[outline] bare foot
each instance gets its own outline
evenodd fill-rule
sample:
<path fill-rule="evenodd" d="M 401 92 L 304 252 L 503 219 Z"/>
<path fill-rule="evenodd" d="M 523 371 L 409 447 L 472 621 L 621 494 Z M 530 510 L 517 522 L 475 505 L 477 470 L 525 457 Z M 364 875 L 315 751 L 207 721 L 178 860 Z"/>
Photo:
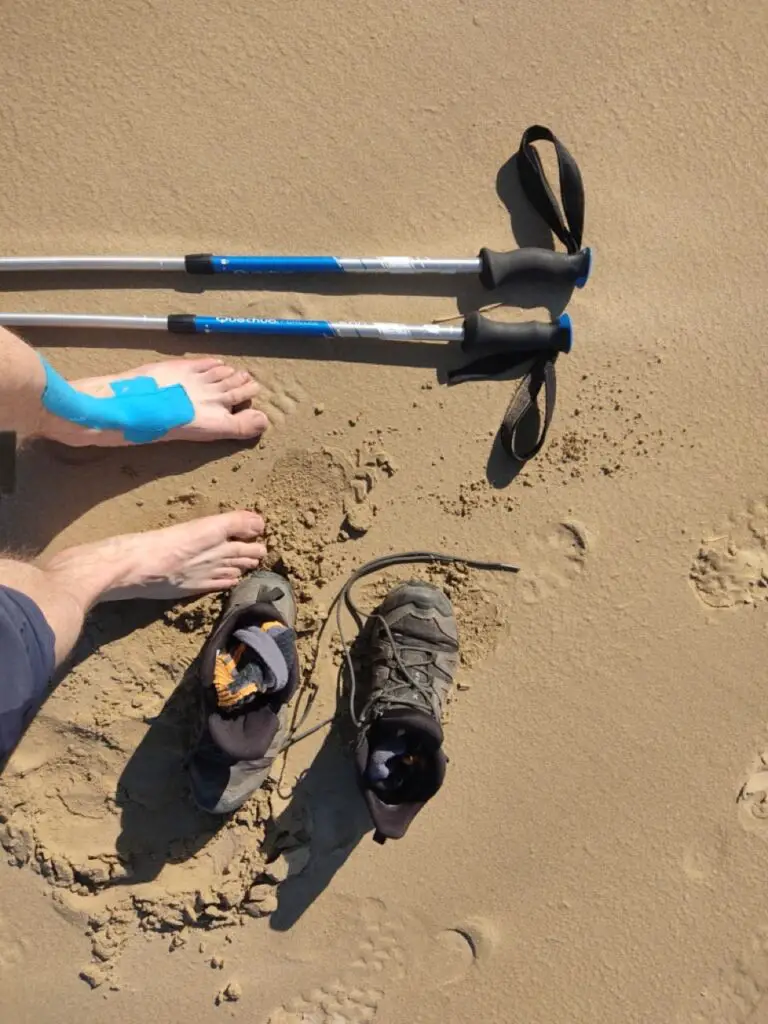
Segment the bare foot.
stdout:
<path fill-rule="evenodd" d="M 195 359 L 177 359 L 141 366 L 125 373 L 70 382 L 74 388 L 95 397 L 111 397 L 114 393 L 110 386 L 114 381 L 142 376 L 152 377 L 160 388 L 176 384 L 182 384 L 196 411 L 193 421 L 166 434 L 161 440 L 209 441 L 227 439 L 254 439 L 266 429 L 268 422 L 266 414 L 251 408 L 235 409 L 251 400 L 260 388 L 248 372 L 237 370 L 216 357 Z M 129 444 L 120 431 L 88 429 L 45 412 L 38 435 L 72 446 L 125 446 Z"/>
<path fill-rule="evenodd" d="M 257 568 L 267 549 L 260 540 L 264 529 L 263 518 L 254 512 L 238 511 L 208 517 L 150 532 L 124 535 L 68 549 L 53 557 L 42 567 L 86 609 L 101 601 L 123 600 L 135 598 L 156 599 L 171 599 L 230 589 L 239 581 L 243 573 Z"/>

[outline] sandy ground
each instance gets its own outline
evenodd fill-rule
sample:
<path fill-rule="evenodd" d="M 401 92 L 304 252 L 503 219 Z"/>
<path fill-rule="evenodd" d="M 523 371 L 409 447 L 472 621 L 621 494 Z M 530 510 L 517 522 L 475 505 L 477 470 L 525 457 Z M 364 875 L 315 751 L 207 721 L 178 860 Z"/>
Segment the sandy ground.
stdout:
<path fill-rule="evenodd" d="M 18 0 L 2 6 L 0 247 L 4 254 L 262 252 L 460 256 L 511 245 L 510 218 L 494 188 L 526 125 L 548 123 L 577 155 L 587 187 L 586 239 L 598 254 L 592 282 L 568 304 L 577 330 L 575 351 L 560 362 L 558 415 L 547 450 L 512 481 L 493 444 L 510 385 L 439 386 L 447 350 L 420 345 L 220 341 L 214 349 L 260 377 L 274 427 L 262 445 L 245 453 L 230 445 L 71 453 L 40 445 L 22 456 L 17 494 L 0 507 L 2 543 L 32 551 L 244 505 L 266 511 L 274 547 L 301 587 L 305 661 L 330 598 L 353 566 L 384 552 L 429 546 L 522 564 L 522 575 L 436 574 L 456 601 L 466 653 L 447 731 L 448 781 L 402 843 L 372 843 L 341 737 L 321 733 L 289 754 L 282 783 L 217 832 L 191 809 L 181 768 L 188 726 L 189 688 L 179 686 L 218 606 L 211 600 L 160 615 L 151 607 L 103 608 L 89 625 L 72 668 L 29 731 L 0 783 L 0 1015 L 11 1023 L 243 1020 L 276 1024 L 503 1022 L 511 1024 L 766 1024 L 768 1020 L 768 803 L 768 693 L 766 686 L 768 519 L 765 446 L 766 174 L 768 11 L 759 0 L 638 4 L 419 0 L 373 3 L 129 0 L 113 11 L 93 2 Z M 163 314 L 174 311 L 420 321 L 470 310 L 488 299 L 469 281 L 268 281 L 232 290 L 140 275 L 134 277 L 2 279 L 4 309 Z M 69 376 L 124 370 L 151 357 L 211 349 L 192 338 L 35 331 L 26 336 Z M 313 721 L 332 708 L 336 646 L 321 648 Z M 512 225 L 519 244 L 547 238 L 517 200 Z M 566 296 L 518 295 L 518 300 L 559 311 Z M 265 868 L 265 849 L 289 849 L 280 870 Z M 351 510 L 362 526 L 351 540 L 343 525 Z"/>

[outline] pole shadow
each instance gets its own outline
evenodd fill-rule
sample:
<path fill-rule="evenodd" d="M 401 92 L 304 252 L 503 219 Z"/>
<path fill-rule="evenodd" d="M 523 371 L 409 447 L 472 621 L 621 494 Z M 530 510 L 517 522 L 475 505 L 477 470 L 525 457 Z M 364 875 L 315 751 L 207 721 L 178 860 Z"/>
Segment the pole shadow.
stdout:
<path fill-rule="evenodd" d="M 147 344 L 170 359 L 186 356 L 214 355 L 222 357 L 287 359 L 339 363 L 400 366 L 436 370 L 439 375 L 456 362 L 461 363 L 460 343 L 419 341 L 382 341 L 374 339 L 313 338 L 308 340 L 297 336 L 246 336 L 234 334 L 173 334 L 162 331 L 85 329 L 79 328 L 37 327 L 20 329 L 16 332 L 34 347 L 59 348 L 85 347 L 93 349 L 114 349 L 117 336 L 121 348 L 146 352 Z"/>
<path fill-rule="evenodd" d="M 531 205 L 520 183 L 517 152 L 499 168 L 496 179 L 496 190 L 499 199 L 508 212 L 512 233 L 519 247 L 538 247 L 554 251 L 554 240 L 549 227 Z M 538 306 L 547 308 L 553 318 L 565 310 L 573 293 L 574 285 L 533 279 L 521 281 L 516 291 L 514 304 L 527 308 Z"/>
<path fill-rule="evenodd" d="M 520 181 L 519 173 L 518 154 L 514 153 L 499 169 L 496 179 L 496 187 L 497 195 L 509 214 L 512 233 L 519 247 L 533 246 L 553 250 L 554 245 L 550 229 L 538 213 L 534 210 L 525 194 Z"/>
<path fill-rule="evenodd" d="M 0 501 L 0 542 L 17 551 L 38 551 L 86 510 L 114 496 L 128 492 L 144 480 L 190 472 L 238 449 L 236 444 L 221 442 L 207 445 L 156 445 L 112 450 L 92 449 L 70 450 L 40 442 L 30 446 L 19 455 L 19 476 L 16 494 Z M 331 296 L 412 294 L 454 297 L 460 317 L 490 303 L 528 308 L 547 308 L 553 318 L 566 309 L 573 287 L 534 280 L 522 280 L 493 292 L 486 291 L 474 276 L 338 275 L 190 276 L 173 272 L 42 272 L 0 273 L 0 292 L 136 288 L 155 291 L 162 281 L 171 285 L 177 295 L 211 292 L 290 292 Z M 327 362 L 434 369 L 439 383 L 448 384 L 450 372 L 467 363 L 458 342 L 447 343 L 330 339 L 307 340 L 297 337 L 249 337 L 230 335 L 186 335 L 131 330 L 119 332 L 121 348 L 145 351 L 147 343 L 170 356 L 213 352 L 224 357 L 311 359 Z M 551 232 L 527 200 L 520 183 L 516 153 L 496 173 L 496 193 L 509 214 L 512 231 L 518 244 L 554 248 Z M 33 328 L 21 332 L 33 346 L 114 348 L 115 330 L 89 329 Z M 486 477 L 494 487 L 506 487 L 522 468 L 505 455 L 497 437 L 489 454 Z M 245 311 L 253 314 L 256 303 L 248 300 Z"/>
<path fill-rule="evenodd" d="M 501 431 L 499 430 L 496 435 L 490 450 L 486 467 L 486 478 L 488 482 L 494 489 L 503 490 L 513 482 L 523 469 L 526 464 L 511 457 L 505 450 L 501 442 Z M 527 428 L 520 436 L 525 438 L 527 444 L 529 435 L 533 444 L 538 436 L 536 429 L 529 432 Z M 524 422 L 522 422 L 519 429 L 523 430 Z"/>
<path fill-rule="evenodd" d="M 225 293 L 238 293 L 244 295 L 244 303 L 250 310 L 256 304 L 249 299 L 256 293 L 286 293 L 337 298 L 353 296 L 414 296 L 454 298 L 460 311 L 474 309 L 488 302 L 492 293 L 484 288 L 475 274 L 321 274 L 189 275 L 179 271 L 53 271 L 0 272 L 0 292 L 89 291 L 156 291 L 163 287 L 177 296 Z M 477 251 L 463 255 L 476 257 Z"/>
<path fill-rule="evenodd" d="M 489 484 L 496 489 L 504 489 L 512 483 L 524 468 L 526 464 L 511 456 L 505 449 L 501 440 L 501 426 L 493 441 L 486 466 L 486 478 Z M 519 422 L 516 433 L 516 441 L 523 452 L 531 450 L 539 438 L 542 425 L 541 411 L 538 404 L 533 404 Z"/>
<path fill-rule="evenodd" d="M 44 271 L 0 274 L 0 292 L 87 291 L 120 291 L 124 290 L 157 291 L 164 281 L 175 296 L 227 293 L 244 294 L 243 315 L 259 315 L 258 302 L 253 295 L 273 293 L 324 296 L 331 299 L 354 296 L 415 296 L 453 298 L 462 316 L 491 303 L 528 309 L 547 306 L 554 316 L 564 309 L 570 291 L 533 280 L 510 283 L 494 290 L 485 289 L 475 275 L 313 274 L 191 277 L 180 272 L 163 272 Z M 186 312 L 175 303 L 169 303 L 168 312 Z M 478 245 L 469 256 L 475 257 L 480 249 Z M 338 319 L 330 308 L 328 319 Z M 144 339 L 148 332 L 140 331 Z"/>
<path fill-rule="evenodd" d="M 286 293 L 343 297 L 359 295 L 446 297 L 455 299 L 458 312 L 463 315 L 491 303 L 525 308 L 547 308 L 553 317 L 564 311 L 573 288 L 537 280 L 520 281 L 493 291 L 484 288 L 476 275 L 338 274 L 191 275 L 175 271 L 43 271 L 9 271 L 0 275 L 0 293 L 27 291 L 157 290 L 165 286 L 178 295 L 225 292 L 252 293 Z M 495 184 L 498 197 L 509 213 L 512 232 L 519 247 L 534 246 L 553 249 L 553 241 L 547 226 L 531 206 L 520 184 L 516 152 L 498 170 Z M 459 258 L 474 258 L 482 247 L 482 241 L 472 237 L 463 252 L 443 255 Z M 246 308 L 251 312 L 256 303 L 246 302 Z"/>

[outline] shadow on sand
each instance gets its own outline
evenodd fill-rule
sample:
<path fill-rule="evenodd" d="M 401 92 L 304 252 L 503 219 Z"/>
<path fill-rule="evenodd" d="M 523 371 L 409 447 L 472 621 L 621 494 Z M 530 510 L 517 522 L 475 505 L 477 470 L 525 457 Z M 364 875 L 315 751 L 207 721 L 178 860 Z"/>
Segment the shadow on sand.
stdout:
<path fill-rule="evenodd" d="M 184 768 L 195 726 L 197 702 L 197 666 L 192 664 L 126 764 L 118 784 L 117 802 L 123 814 L 119 850 L 131 864 L 127 885 L 156 879 L 166 864 L 186 861 L 213 839 L 226 821 L 198 811 L 191 802 Z M 17 493 L 0 504 L 0 529 L 5 543 L 17 550 L 38 550 L 87 509 L 134 488 L 142 481 L 187 472 L 229 453 L 236 446 L 226 443 L 203 445 L 170 444 L 127 450 L 69 450 L 41 442 L 20 453 Z M 272 929 L 287 932 L 322 893 L 372 826 L 357 784 L 347 718 L 336 718 L 314 760 L 296 783 L 286 810 L 268 828 L 267 845 L 279 837 L 299 809 L 311 818 L 311 860 L 303 873 L 279 886 L 279 905 L 271 920 Z M 485 292 L 474 278 L 352 277 L 290 278 L 290 291 L 330 295 L 369 294 L 453 295 L 462 315 L 492 301 L 527 308 L 546 307 L 554 317 L 565 309 L 572 289 L 527 283 L 494 293 Z M 354 345 L 338 340 L 322 340 L 309 347 L 302 338 L 244 338 L 217 338 L 221 355 L 265 356 L 434 368 L 442 380 L 456 354 L 455 347 L 423 343 L 368 342 Z M 155 601 L 97 608 L 72 659 L 75 665 L 101 646 L 157 619 L 165 607 Z M 9 275 L 0 279 L 0 289 L 157 288 L 158 276 L 143 274 L 64 274 Z M 496 191 L 508 211 L 517 243 L 552 248 L 551 236 L 523 196 L 514 156 L 497 172 Z M 207 290 L 284 291 L 286 286 L 278 278 L 189 279 L 177 274 L 164 277 L 181 294 Z M 90 347 L 109 348 L 115 343 L 113 331 L 33 330 L 24 333 L 30 342 L 54 347 L 85 343 Z M 521 469 L 504 454 L 497 436 L 487 462 L 487 477 L 494 487 L 506 487 Z M 121 348 L 144 349 L 147 333 L 128 331 L 120 334 Z M 184 336 L 186 351 L 210 350 L 210 337 Z M 160 345 L 169 355 L 179 353 L 179 338 L 160 335 Z M 537 434 L 538 411 L 523 426 L 526 437 Z"/>

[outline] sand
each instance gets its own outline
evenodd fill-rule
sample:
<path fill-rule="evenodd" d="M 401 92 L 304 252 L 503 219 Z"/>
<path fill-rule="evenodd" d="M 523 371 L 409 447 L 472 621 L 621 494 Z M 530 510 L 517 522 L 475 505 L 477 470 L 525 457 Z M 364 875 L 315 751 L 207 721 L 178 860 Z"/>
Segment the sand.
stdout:
<path fill-rule="evenodd" d="M 758 0 L 623 5 L 441 0 L 380 4 L 130 1 L 117 8 L 68 0 L 45 6 L 22 0 L 3 8 L 0 223 L 2 254 L 254 252 L 471 256 L 480 248 L 547 242 L 546 231 L 512 194 L 512 225 L 495 183 L 527 124 L 550 124 L 578 158 L 587 188 L 586 240 L 597 253 L 593 280 L 569 301 L 577 345 L 560 363 L 557 415 L 547 448 L 513 480 L 494 440 L 511 388 L 504 382 L 442 387 L 447 350 L 421 345 L 322 343 L 30 331 L 24 336 L 69 376 L 122 371 L 153 357 L 215 351 L 258 376 L 273 427 L 261 446 L 244 451 L 228 444 L 104 452 L 36 445 L 21 456 L 17 494 L 0 505 L 1 543 L 30 553 L 236 507 L 260 508 L 270 521 L 271 557 L 292 574 L 301 595 L 302 660 L 309 667 L 329 602 L 352 568 L 384 552 L 426 547 L 520 563 L 519 576 L 429 569 L 456 602 L 464 655 L 447 727 L 448 781 L 402 843 L 373 844 L 342 734 L 321 732 L 293 749 L 267 789 L 219 829 L 192 808 L 181 768 L 190 730 L 190 665 L 220 605 L 214 598 L 163 611 L 146 605 L 106 607 L 92 616 L 73 662 L 0 778 L 0 1016 L 13 1023 L 253 1020 L 254 1024 L 501 1022 L 508 1024 L 766 1024 L 768 1020 L 768 702 L 764 656 L 768 624 L 768 513 L 765 452 L 766 174 L 768 11 Z M 129 278 L 68 276 L 0 279 L 3 309 L 162 314 L 174 311 L 429 322 L 490 301 L 470 280 L 239 281 L 237 288 L 139 275 Z M 321 641 L 309 725 L 332 713 L 338 639 Z M 560 310 L 564 297 L 541 290 L 518 295 L 523 318 Z M 368 608 L 403 569 L 361 588 Z"/>

